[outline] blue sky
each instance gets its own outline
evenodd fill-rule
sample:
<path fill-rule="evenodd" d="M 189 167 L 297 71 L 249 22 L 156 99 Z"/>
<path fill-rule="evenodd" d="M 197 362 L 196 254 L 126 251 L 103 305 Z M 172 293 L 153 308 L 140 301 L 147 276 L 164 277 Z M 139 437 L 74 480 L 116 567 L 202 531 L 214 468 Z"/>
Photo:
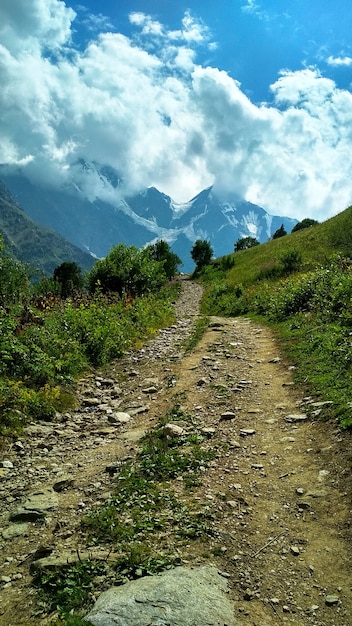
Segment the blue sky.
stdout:
<path fill-rule="evenodd" d="M 352 12 L 349 0 L 245 0 L 219 1 L 179 0 L 77 0 L 2 0 L 0 6 L 0 163 L 21 167 L 28 177 L 49 186 L 77 184 L 90 200 L 98 197 L 114 201 L 119 193 L 134 193 L 152 184 L 179 202 L 185 202 L 210 184 L 223 199 L 238 196 L 263 206 L 268 212 L 300 218 L 312 217 L 321 221 L 352 204 Z M 83 161 L 117 169 L 124 184 L 118 192 L 91 170 L 82 171 L 78 164 Z"/>
<path fill-rule="evenodd" d="M 135 33 L 128 16 L 133 12 L 140 12 L 150 15 L 153 20 L 160 22 L 171 30 L 177 30 L 186 11 L 190 11 L 193 16 L 209 28 L 209 38 L 215 45 L 211 51 L 206 47 L 198 50 L 198 61 L 224 70 L 241 83 L 243 90 L 257 103 L 271 98 L 269 87 L 276 79 L 282 69 L 298 70 L 308 66 L 318 67 L 327 76 L 335 80 L 340 87 L 350 88 L 352 79 L 352 8 L 349 0 L 265 0 L 221 0 L 217 2 L 206 0 L 177 1 L 167 0 L 106 0 L 103 4 L 97 0 L 82 2 L 69 2 L 81 19 L 87 13 L 105 18 L 108 27 L 132 37 Z M 84 27 L 78 32 L 84 42 L 92 33 Z M 95 23 L 91 20 L 90 29 Z"/>

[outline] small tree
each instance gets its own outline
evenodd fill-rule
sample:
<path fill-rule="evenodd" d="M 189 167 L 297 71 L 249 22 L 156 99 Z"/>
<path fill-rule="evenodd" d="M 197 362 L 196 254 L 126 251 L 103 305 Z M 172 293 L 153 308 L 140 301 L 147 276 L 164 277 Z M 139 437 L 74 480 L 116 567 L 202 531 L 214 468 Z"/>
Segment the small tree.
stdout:
<path fill-rule="evenodd" d="M 140 296 L 146 293 L 157 291 L 166 281 L 166 276 L 162 262 L 151 259 L 149 249 L 140 250 L 134 246 L 127 246 L 121 243 L 111 249 L 108 255 L 104 259 L 96 261 L 93 267 L 87 275 L 89 291 L 93 293 L 99 289 L 104 293 L 114 292 L 120 295 L 127 294 L 134 296 Z"/>
<path fill-rule="evenodd" d="M 316 220 L 308 218 L 304 218 L 301 222 L 298 222 L 293 228 L 291 232 L 293 233 L 303 229 L 305 229 L 318 224 L 320 223 Z"/>
<path fill-rule="evenodd" d="M 146 248 L 149 252 L 153 260 L 162 262 L 165 273 L 168 279 L 170 280 L 178 274 L 178 266 L 182 264 L 182 262 L 178 255 L 171 251 L 169 244 L 163 240 L 159 240 L 154 244 L 150 245 Z"/>
<path fill-rule="evenodd" d="M 61 285 L 61 297 L 66 298 L 72 296 L 75 291 L 82 288 L 83 281 L 82 277 L 81 268 L 74 262 L 64 262 L 55 268 L 53 275 L 53 280 Z"/>
<path fill-rule="evenodd" d="M 196 240 L 191 250 L 191 256 L 196 265 L 196 271 L 201 270 L 204 266 L 209 265 L 213 257 L 213 250 L 209 241 L 205 240 Z"/>
<path fill-rule="evenodd" d="M 283 224 L 282 224 L 279 229 L 276 230 L 272 237 L 272 239 L 276 239 L 284 236 L 287 235 L 287 231 L 285 229 Z"/>
<path fill-rule="evenodd" d="M 234 248 L 234 252 L 238 252 L 239 251 L 248 249 L 261 244 L 260 243 L 256 238 L 254 238 L 249 236 L 247 237 L 241 238 L 236 241 Z"/>

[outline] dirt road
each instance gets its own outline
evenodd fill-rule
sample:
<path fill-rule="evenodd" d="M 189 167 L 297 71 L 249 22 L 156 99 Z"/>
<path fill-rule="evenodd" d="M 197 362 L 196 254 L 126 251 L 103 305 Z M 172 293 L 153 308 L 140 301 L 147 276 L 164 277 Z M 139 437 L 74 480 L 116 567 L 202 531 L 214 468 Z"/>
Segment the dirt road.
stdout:
<path fill-rule="evenodd" d="M 286 624 L 298 626 L 350 626 L 352 622 L 351 519 L 351 468 L 350 435 L 342 433 L 336 425 L 319 421 L 321 407 L 294 385 L 292 368 L 281 356 L 270 330 L 246 319 L 211 318 L 208 329 L 196 349 L 184 355 L 184 341 L 191 333 L 197 316 L 201 289 L 199 285 L 184 281 L 183 295 L 175 305 L 177 324 L 163 331 L 145 346 L 103 372 L 95 372 L 78 383 L 79 406 L 75 412 L 57 416 L 53 422 L 30 425 L 21 439 L 3 453 L 0 474 L 1 521 L 0 592 L 0 625 L 12 626 L 45 623 L 36 615 L 36 593 L 31 585 L 30 564 L 42 555 L 61 556 L 78 549 L 83 554 L 86 549 L 79 525 L 81 517 L 93 506 L 109 497 L 112 486 L 106 467 L 135 454 L 140 439 L 170 407 L 176 394 L 208 436 L 210 444 L 217 452 L 216 458 L 202 476 L 201 486 L 190 497 L 213 504 L 217 511 L 213 538 L 200 550 L 189 549 L 182 557 L 184 563 L 215 563 L 228 579 L 236 619 L 244 626 L 268 626 Z M 25 514 L 34 510 L 38 512 L 37 519 Z"/>

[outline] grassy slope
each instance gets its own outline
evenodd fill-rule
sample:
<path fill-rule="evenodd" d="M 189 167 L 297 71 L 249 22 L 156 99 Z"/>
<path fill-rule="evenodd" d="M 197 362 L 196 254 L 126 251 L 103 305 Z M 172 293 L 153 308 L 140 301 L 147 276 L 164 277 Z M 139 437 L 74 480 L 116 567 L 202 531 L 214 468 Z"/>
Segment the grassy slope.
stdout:
<path fill-rule="evenodd" d="M 227 271 L 221 267 L 221 259 L 205 269 L 203 278 L 207 285 L 203 306 L 205 314 L 228 315 L 246 314 L 259 317 L 265 322 L 271 324 L 281 342 L 282 348 L 296 367 L 296 380 L 305 385 L 307 393 L 332 404 L 325 407 L 325 416 L 338 419 L 343 427 L 352 427 L 352 422 L 350 401 L 352 397 L 352 343 L 351 338 L 352 316 L 352 207 L 323 223 L 234 254 L 234 267 Z M 281 267 L 280 258 L 295 250 L 303 261 L 299 270 L 289 275 L 269 275 L 268 270 Z M 338 254 L 341 260 L 335 260 Z"/>
<path fill-rule="evenodd" d="M 249 285 L 256 281 L 260 271 L 264 270 L 278 264 L 279 258 L 290 250 L 295 249 L 302 255 L 303 269 L 313 269 L 325 263 L 334 253 L 351 254 L 352 250 L 352 206 L 338 215 L 322 223 L 275 240 L 270 241 L 245 251 L 237 252 L 234 256 L 236 265 L 228 272 L 227 279 L 233 286 L 240 284 Z"/>

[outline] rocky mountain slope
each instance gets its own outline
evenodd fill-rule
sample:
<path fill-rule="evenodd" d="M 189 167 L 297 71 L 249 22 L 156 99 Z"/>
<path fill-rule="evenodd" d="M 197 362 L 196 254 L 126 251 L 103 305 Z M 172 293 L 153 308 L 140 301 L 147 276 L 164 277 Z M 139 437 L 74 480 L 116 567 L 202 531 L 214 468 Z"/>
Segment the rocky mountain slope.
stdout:
<path fill-rule="evenodd" d="M 4 184 L 0 180 L 0 231 L 9 254 L 20 261 L 27 263 L 36 271 L 51 275 L 56 267 L 65 261 L 74 261 L 85 271 L 93 265 L 94 259 L 91 255 L 71 243 L 53 231 L 34 222 L 17 204 Z"/>
<path fill-rule="evenodd" d="M 268 214 L 264 209 L 237 197 L 231 197 L 225 202 L 219 198 L 211 187 L 202 191 L 187 203 L 177 204 L 168 196 L 151 187 L 132 197 L 121 197 L 118 175 L 110 170 L 98 168 L 93 164 L 81 163 L 79 183 L 64 188 L 54 187 L 49 188 L 30 182 L 20 170 L 0 169 L 0 176 L 23 209 L 33 220 L 56 231 L 75 245 L 99 257 L 104 257 L 114 245 L 120 242 L 140 247 L 161 238 L 166 240 L 183 261 L 183 271 L 189 271 L 194 267 L 189 253 L 196 239 L 209 239 L 216 257 L 231 253 L 237 239 L 248 236 L 255 237 L 261 242 L 267 241 L 282 224 L 289 233 L 298 220 Z"/>

